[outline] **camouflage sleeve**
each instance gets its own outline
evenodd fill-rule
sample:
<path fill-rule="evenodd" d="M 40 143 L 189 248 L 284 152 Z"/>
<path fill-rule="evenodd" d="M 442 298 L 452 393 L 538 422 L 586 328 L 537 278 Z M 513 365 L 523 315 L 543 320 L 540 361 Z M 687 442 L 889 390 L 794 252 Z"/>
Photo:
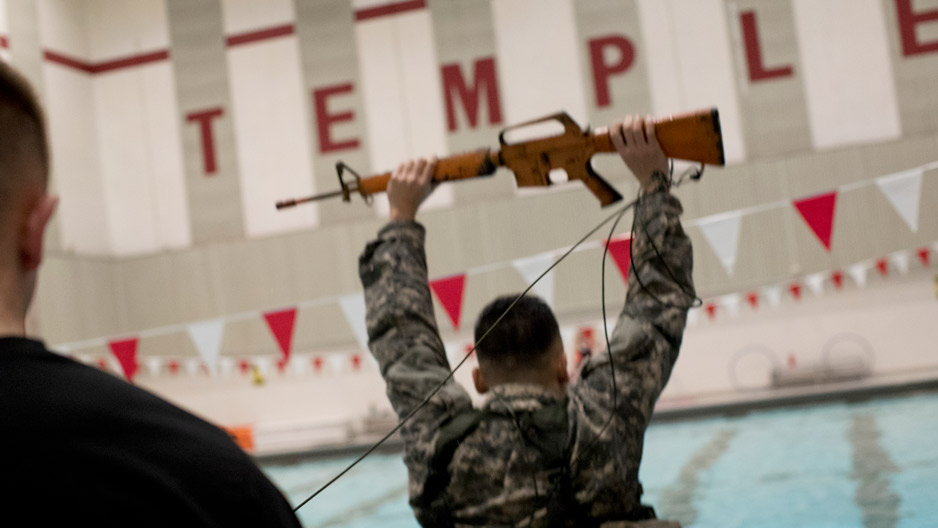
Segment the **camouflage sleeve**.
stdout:
<path fill-rule="evenodd" d="M 633 258 L 629 274 L 626 301 L 610 340 L 616 374 L 616 405 L 620 413 L 647 425 L 656 401 L 668 379 L 678 354 L 686 321 L 687 311 L 695 296 L 692 274 L 693 261 L 691 244 L 680 223 L 679 216 L 683 211 L 679 200 L 668 192 L 666 183 L 662 181 L 656 191 L 642 196 L 635 209 L 635 231 L 631 250 Z M 608 354 L 604 353 L 592 358 L 584 367 L 576 390 L 582 397 L 588 399 L 594 408 L 613 405 L 611 394 L 613 389 Z"/>
<path fill-rule="evenodd" d="M 450 369 L 436 324 L 428 282 L 424 242 L 425 229 L 417 222 L 391 222 L 380 231 L 377 239 L 367 245 L 359 261 L 359 272 L 365 292 L 366 316 L 370 350 L 378 362 L 391 404 L 401 419 L 411 412 L 432 390 L 446 379 Z M 432 453 L 434 436 L 441 422 L 454 415 L 473 408 L 467 392 L 456 382 L 449 380 L 443 387 L 401 430 L 405 446 L 405 462 L 409 469 L 411 498 L 421 493 L 427 473 L 427 463 Z"/>

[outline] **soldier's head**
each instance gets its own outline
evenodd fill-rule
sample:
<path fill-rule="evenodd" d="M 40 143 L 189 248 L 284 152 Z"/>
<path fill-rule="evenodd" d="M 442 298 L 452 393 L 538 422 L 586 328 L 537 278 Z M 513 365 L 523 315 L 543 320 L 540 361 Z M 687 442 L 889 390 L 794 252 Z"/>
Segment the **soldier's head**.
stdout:
<path fill-rule="evenodd" d="M 0 315 L 6 323 L 24 318 L 33 294 L 38 267 L 42 259 L 43 234 L 56 205 L 56 198 L 46 193 L 49 168 L 49 159 L 44 118 L 36 96 L 28 82 L 8 64 L 0 61 L 0 304 Z"/>
<path fill-rule="evenodd" d="M 523 383 L 536 384 L 562 393 L 569 379 L 564 351 L 557 321 L 549 306 L 538 297 L 530 295 L 521 298 L 502 320 L 492 327 L 498 319 L 518 296 L 510 295 L 497 298 L 486 306 L 478 317 L 474 333 L 477 346 L 476 353 L 480 365 L 472 372 L 477 391 L 484 393 L 495 386 L 507 383 Z M 493 328 L 484 340 L 479 341 L 488 328 Z"/>

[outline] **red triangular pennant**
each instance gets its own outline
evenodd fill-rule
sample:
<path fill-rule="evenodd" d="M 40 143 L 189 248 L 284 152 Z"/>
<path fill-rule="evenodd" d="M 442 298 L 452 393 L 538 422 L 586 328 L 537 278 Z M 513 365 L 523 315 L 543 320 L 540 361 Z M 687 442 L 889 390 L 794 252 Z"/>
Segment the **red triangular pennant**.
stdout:
<path fill-rule="evenodd" d="M 170 360 L 167 365 L 169 372 L 174 375 L 178 373 L 180 368 L 180 365 L 178 361 L 174 360 Z"/>
<path fill-rule="evenodd" d="M 625 237 L 623 238 L 613 239 L 608 242 L 607 247 L 625 281 L 628 282 L 628 275 L 630 267 L 630 261 L 631 237 Z"/>
<path fill-rule="evenodd" d="M 831 279 L 836 289 L 841 289 L 843 284 L 843 273 L 840 271 L 834 271 L 831 275 Z"/>
<path fill-rule="evenodd" d="M 429 285 L 439 301 L 443 306 L 451 321 L 455 330 L 459 331 L 459 326 L 462 302 L 466 276 L 464 273 L 457 275 L 429 281 Z"/>
<path fill-rule="evenodd" d="M 837 191 L 810 197 L 794 201 L 793 203 L 803 218 L 825 247 L 829 252 L 831 249 L 831 238 Z"/>
<path fill-rule="evenodd" d="M 290 308 L 288 309 L 265 313 L 264 317 L 282 352 L 284 360 L 288 360 L 290 355 L 296 312 L 297 308 Z"/>
<path fill-rule="evenodd" d="M 361 356 L 357 354 L 353 354 L 351 359 L 352 365 L 354 370 L 359 370 L 361 366 Z"/>
<path fill-rule="evenodd" d="M 888 263 L 886 259 L 880 259 L 876 261 L 876 267 L 880 274 L 884 277 L 888 275 Z"/>
<path fill-rule="evenodd" d="M 930 252 L 929 248 L 925 247 L 918 250 L 917 254 L 922 263 L 926 267 L 930 265 Z"/>
<path fill-rule="evenodd" d="M 717 307 L 716 305 L 712 303 L 708 303 L 705 307 L 706 310 L 709 317 L 712 319 L 714 318 L 716 313 Z"/>
<path fill-rule="evenodd" d="M 753 309 L 758 308 L 758 293 L 756 292 L 751 292 L 747 294 L 747 299 Z"/>
<path fill-rule="evenodd" d="M 249 361 L 245 360 L 240 360 L 239 363 L 239 369 L 242 374 L 246 374 L 250 371 L 251 365 Z"/>
<path fill-rule="evenodd" d="M 323 367 L 323 362 L 322 358 L 317 356 L 318 357 L 314 357 L 313 362 L 314 370 L 317 372 L 321 371 Z"/>
<path fill-rule="evenodd" d="M 123 371 L 125 376 L 128 380 L 132 381 L 138 369 L 137 356 L 137 352 L 138 338 L 131 338 L 131 339 L 112 341 L 108 343 L 112 352 L 117 359 Z"/>
<path fill-rule="evenodd" d="M 797 283 L 792 283 L 789 287 L 789 291 L 790 291 L 792 295 L 796 300 L 800 300 L 801 296 L 801 285 Z"/>

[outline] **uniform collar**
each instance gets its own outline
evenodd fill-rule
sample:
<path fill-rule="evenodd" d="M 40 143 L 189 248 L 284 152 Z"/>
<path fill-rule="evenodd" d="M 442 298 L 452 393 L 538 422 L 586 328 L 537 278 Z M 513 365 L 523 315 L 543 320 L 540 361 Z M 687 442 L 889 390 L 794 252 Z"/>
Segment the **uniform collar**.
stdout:
<path fill-rule="evenodd" d="M 508 408 L 512 410 L 534 410 L 558 401 L 563 398 L 556 393 L 539 385 L 529 384 L 507 383 L 491 388 L 491 396 L 483 408 L 489 410 L 498 410 Z"/>

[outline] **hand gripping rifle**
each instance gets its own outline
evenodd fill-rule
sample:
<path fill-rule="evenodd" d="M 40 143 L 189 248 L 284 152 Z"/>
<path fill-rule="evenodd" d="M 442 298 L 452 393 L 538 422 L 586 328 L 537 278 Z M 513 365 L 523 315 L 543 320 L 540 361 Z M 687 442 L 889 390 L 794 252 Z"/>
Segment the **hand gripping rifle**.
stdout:
<path fill-rule="evenodd" d="M 433 182 L 443 182 L 491 175 L 500 167 L 506 167 L 514 172 L 519 187 L 550 186 L 549 172 L 554 169 L 563 169 L 571 180 L 581 180 L 605 207 L 622 199 L 621 195 L 591 168 L 590 160 L 595 153 L 616 152 L 607 127 L 583 131 L 569 115 L 562 112 L 507 128 L 499 134 L 500 150 L 486 148 L 473 152 L 459 154 L 438 160 Z M 724 165 L 724 158 L 721 129 L 717 108 L 654 120 L 656 136 L 667 157 L 715 165 Z M 370 204 L 372 195 L 386 190 L 391 174 L 390 172 L 363 178 L 341 161 L 336 164 L 340 186 L 340 190 L 304 198 L 283 200 L 276 203 L 277 210 L 308 202 L 341 196 L 344 202 L 350 201 L 352 193 L 358 193 Z M 508 144 L 505 138 L 506 132 L 553 121 L 559 122 L 565 131 L 559 135 Z"/>

